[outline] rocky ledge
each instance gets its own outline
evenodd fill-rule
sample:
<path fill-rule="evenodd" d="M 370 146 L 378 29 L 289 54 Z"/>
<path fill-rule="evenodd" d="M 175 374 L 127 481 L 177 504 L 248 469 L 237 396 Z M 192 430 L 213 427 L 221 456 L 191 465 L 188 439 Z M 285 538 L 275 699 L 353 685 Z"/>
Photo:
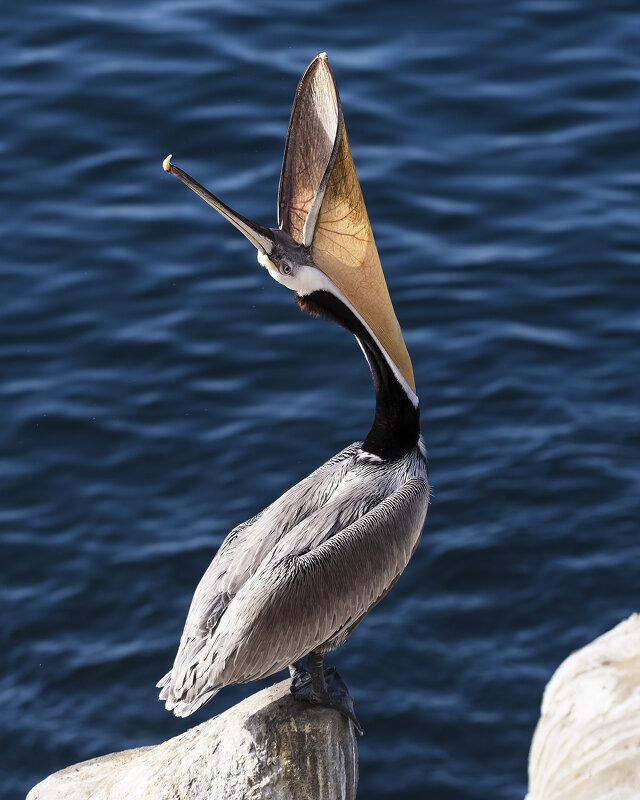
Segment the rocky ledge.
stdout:
<path fill-rule="evenodd" d="M 634 614 L 611 630 L 568 657 L 557 670 L 545 689 L 541 716 L 534 735 L 529 758 L 529 800 L 637 800 L 640 796 L 640 615 Z"/>
<path fill-rule="evenodd" d="M 29 793 L 28 800 L 207 800 L 355 800 L 358 778 L 358 756 L 354 726 L 337 711 L 301 705 L 289 695 L 289 680 L 255 694 L 226 712 L 162 744 L 108 755 L 72 766 L 47 778 Z M 541 717 L 534 736 L 529 759 L 529 800 L 637 800 L 640 796 L 640 617 L 636 613 L 615 628 L 568 657 L 558 669 L 545 689 Z"/>
<path fill-rule="evenodd" d="M 32 789 L 26 800 L 199 800 L 303 800 L 327 798 L 339 800 L 355 800 L 358 780 L 358 755 L 355 732 L 352 723 L 335 710 L 302 705 L 291 697 L 287 680 L 259 692 L 220 715 L 161 744 L 110 754 L 71 766 L 50 776 Z"/>

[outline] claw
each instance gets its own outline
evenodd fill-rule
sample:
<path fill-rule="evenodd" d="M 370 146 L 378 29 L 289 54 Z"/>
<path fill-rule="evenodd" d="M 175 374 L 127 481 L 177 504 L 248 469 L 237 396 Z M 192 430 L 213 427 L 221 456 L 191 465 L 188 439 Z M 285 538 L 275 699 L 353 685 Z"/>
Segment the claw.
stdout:
<path fill-rule="evenodd" d="M 332 699 L 336 698 L 339 704 L 331 706 L 340 711 L 351 720 L 359 735 L 363 735 L 363 730 L 355 714 L 355 701 L 350 695 L 346 685 L 335 668 L 330 668 L 325 671 L 325 679 L 327 683 L 328 694 Z"/>

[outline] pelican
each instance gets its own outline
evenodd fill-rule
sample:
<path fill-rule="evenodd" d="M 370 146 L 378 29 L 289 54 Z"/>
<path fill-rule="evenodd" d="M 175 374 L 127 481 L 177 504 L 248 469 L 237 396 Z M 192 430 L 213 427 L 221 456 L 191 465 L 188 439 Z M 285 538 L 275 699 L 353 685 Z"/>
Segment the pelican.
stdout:
<path fill-rule="evenodd" d="M 388 593 L 407 565 L 419 542 L 429 502 L 428 467 L 419 427 L 419 406 L 411 363 L 389 295 L 349 147 L 338 89 L 325 52 L 313 59 L 299 82 L 292 108 L 278 191 L 278 228 L 266 228 L 238 214 L 166 158 L 163 165 L 244 234 L 257 250 L 257 260 L 272 278 L 292 291 L 301 310 L 336 322 L 356 337 L 372 372 L 376 401 L 373 425 L 363 441 L 352 443 L 258 514 L 229 532 L 195 591 L 173 666 L 157 685 L 167 708 L 181 718 L 193 713 L 226 686 L 258 680 L 289 667 L 292 694 L 301 701 L 339 709 L 361 731 L 349 691 L 335 669 L 323 669 L 323 655 L 341 645 L 372 608 Z"/>

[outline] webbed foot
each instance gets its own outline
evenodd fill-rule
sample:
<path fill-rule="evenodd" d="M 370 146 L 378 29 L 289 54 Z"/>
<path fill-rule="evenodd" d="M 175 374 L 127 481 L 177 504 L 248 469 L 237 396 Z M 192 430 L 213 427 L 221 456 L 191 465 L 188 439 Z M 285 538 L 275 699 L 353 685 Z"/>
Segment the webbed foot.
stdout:
<path fill-rule="evenodd" d="M 292 673 L 290 692 L 298 700 L 338 710 L 352 722 L 358 732 L 361 736 L 363 732 L 354 710 L 355 702 L 349 693 L 346 685 L 335 668 L 330 668 L 323 671 L 322 687 L 319 680 L 314 681 L 310 672 L 299 668 Z"/>

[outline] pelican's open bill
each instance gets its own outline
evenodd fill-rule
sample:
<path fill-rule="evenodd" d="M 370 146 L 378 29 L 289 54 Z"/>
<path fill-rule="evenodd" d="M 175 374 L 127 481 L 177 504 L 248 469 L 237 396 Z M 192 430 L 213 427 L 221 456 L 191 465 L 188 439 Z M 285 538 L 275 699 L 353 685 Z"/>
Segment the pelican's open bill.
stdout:
<path fill-rule="evenodd" d="M 325 52 L 308 66 L 295 93 L 278 192 L 278 228 L 266 228 L 236 213 L 167 158 L 163 165 L 243 233 L 257 249 L 258 261 L 276 281 L 293 291 L 298 305 L 307 312 L 333 320 L 355 335 L 371 368 L 376 397 L 374 421 L 364 441 L 351 444 L 251 519 L 229 533 L 196 589 L 173 667 L 159 683 L 161 700 L 179 716 L 188 716 L 225 686 L 261 679 L 289 666 L 292 693 L 301 700 L 339 709 L 360 729 L 347 688 L 335 670 L 323 670 L 323 654 L 340 646 L 369 611 L 386 595 L 406 566 L 419 541 L 429 502 L 426 458 L 419 431 L 419 407 L 411 362 L 392 306 L 349 146 L 337 87 Z"/>

